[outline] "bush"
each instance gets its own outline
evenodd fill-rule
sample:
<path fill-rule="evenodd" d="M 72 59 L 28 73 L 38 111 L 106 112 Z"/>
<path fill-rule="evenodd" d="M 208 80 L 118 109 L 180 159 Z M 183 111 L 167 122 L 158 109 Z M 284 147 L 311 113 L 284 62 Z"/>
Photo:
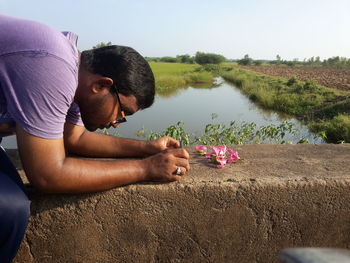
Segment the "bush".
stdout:
<path fill-rule="evenodd" d="M 296 63 L 295 61 L 289 61 L 285 62 L 286 65 L 292 67 L 293 67 L 297 64 Z"/>
<path fill-rule="evenodd" d="M 184 76 L 186 83 L 192 83 L 196 84 L 205 83 L 211 83 L 213 80 L 213 76 L 211 73 L 207 72 L 191 72 L 193 73 L 188 73 Z"/>
<path fill-rule="evenodd" d="M 157 90 L 161 89 L 172 88 L 181 87 L 186 85 L 186 82 L 183 76 L 179 75 L 161 75 L 156 78 L 156 86 Z"/>
<path fill-rule="evenodd" d="M 317 90 L 318 88 L 317 83 L 314 81 L 312 80 L 308 80 L 304 83 L 303 88 L 306 91 L 313 92 Z"/>
<path fill-rule="evenodd" d="M 288 86 L 292 86 L 297 83 L 298 83 L 297 77 L 296 76 L 292 76 L 287 82 L 286 85 Z"/>
<path fill-rule="evenodd" d="M 312 131 L 317 132 L 324 135 L 327 142 L 332 143 L 346 142 L 349 143 L 350 141 L 350 115 L 347 115 L 339 114 L 329 121 L 323 121 L 316 123 L 311 123 L 310 127 Z"/>
<path fill-rule="evenodd" d="M 145 57 L 146 61 L 151 62 L 160 62 L 160 58 L 156 57 Z"/>
<path fill-rule="evenodd" d="M 221 67 L 221 70 L 224 71 L 231 71 L 234 69 L 231 67 L 226 67 L 225 66 Z"/>
<path fill-rule="evenodd" d="M 262 61 L 258 60 L 256 60 L 252 63 L 256 66 L 261 66 L 262 65 Z"/>
<path fill-rule="evenodd" d="M 164 57 L 160 58 L 161 63 L 162 62 L 175 63 L 177 62 L 177 59 L 173 57 L 165 56 L 167 57 Z"/>

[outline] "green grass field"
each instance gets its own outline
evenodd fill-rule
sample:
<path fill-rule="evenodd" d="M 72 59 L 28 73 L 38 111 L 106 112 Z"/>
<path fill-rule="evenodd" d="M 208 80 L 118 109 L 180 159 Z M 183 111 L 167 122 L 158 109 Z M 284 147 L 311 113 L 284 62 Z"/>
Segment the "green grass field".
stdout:
<path fill-rule="evenodd" d="M 173 63 L 153 62 L 149 63 L 154 74 L 157 79 L 158 76 L 165 75 L 181 75 L 181 74 L 195 70 L 198 66 L 197 64 L 193 64 Z"/>

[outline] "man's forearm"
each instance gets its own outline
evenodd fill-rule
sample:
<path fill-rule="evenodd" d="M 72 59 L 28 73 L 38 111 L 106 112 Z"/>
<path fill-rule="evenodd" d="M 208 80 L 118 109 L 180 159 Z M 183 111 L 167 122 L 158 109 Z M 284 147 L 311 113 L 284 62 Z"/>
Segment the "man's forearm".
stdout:
<path fill-rule="evenodd" d="M 74 141 L 74 143 L 65 143 L 68 152 L 76 154 L 81 156 L 94 157 L 112 158 L 117 157 L 141 157 L 146 156 L 150 153 L 147 150 L 147 146 L 145 141 L 129 139 L 114 137 L 103 134 L 96 133 L 87 131 L 84 131 L 79 138 L 80 139 Z"/>
<path fill-rule="evenodd" d="M 52 174 L 38 177 L 32 178 L 32 182 L 36 187 L 45 192 L 52 193 L 85 193 L 102 191 L 129 184 L 147 180 L 147 174 L 144 160 L 105 161 L 99 161 L 66 157 L 61 167 L 52 170 Z"/>
<path fill-rule="evenodd" d="M 82 156 L 91 157 L 113 158 L 116 157 L 142 157 L 151 154 L 150 150 L 145 141 L 128 139 L 119 138 L 98 133 L 86 131 L 84 127 L 66 123 L 64 131 L 64 141 L 65 147 L 67 152 Z"/>

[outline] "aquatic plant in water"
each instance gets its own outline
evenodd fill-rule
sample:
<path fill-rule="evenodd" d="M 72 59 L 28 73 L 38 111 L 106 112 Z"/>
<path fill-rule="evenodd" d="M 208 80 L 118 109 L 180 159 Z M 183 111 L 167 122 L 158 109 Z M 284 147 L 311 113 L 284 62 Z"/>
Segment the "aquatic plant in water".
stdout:
<path fill-rule="evenodd" d="M 294 124 L 286 121 L 284 121 L 279 125 L 270 125 L 258 127 L 255 123 L 239 123 L 232 121 L 229 125 L 216 123 L 210 123 L 206 125 L 203 132 L 197 135 L 187 132 L 185 128 L 184 122 L 180 121 L 175 124 L 170 126 L 162 132 L 149 131 L 143 128 L 137 132 L 137 136 L 145 138 L 148 140 L 153 140 L 165 136 L 170 136 L 182 142 L 184 146 L 191 145 L 238 145 L 249 144 L 274 143 L 285 144 L 294 142 L 284 139 L 288 135 L 297 136 L 299 131 Z M 296 143 L 308 143 L 307 139 L 301 138 Z"/>

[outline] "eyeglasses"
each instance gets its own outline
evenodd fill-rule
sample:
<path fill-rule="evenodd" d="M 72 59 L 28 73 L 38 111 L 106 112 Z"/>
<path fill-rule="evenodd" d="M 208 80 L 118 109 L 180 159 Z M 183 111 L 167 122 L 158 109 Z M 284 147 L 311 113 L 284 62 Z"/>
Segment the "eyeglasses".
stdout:
<path fill-rule="evenodd" d="M 126 117 L 125 119 L 125 114 L 123 109 L 122 106 L 118 92 L 117 87 L 116 85 L 112 86 L 112 88 L 114 88 L 119 106 L 120 110 L 120 113 L 122 117 L 121 120 L 120 118 L 119 120 L 117 115 L 117 119 L 112 122 L 112 124 L 118 124 L 122 123 L 127 122 Z"/>

